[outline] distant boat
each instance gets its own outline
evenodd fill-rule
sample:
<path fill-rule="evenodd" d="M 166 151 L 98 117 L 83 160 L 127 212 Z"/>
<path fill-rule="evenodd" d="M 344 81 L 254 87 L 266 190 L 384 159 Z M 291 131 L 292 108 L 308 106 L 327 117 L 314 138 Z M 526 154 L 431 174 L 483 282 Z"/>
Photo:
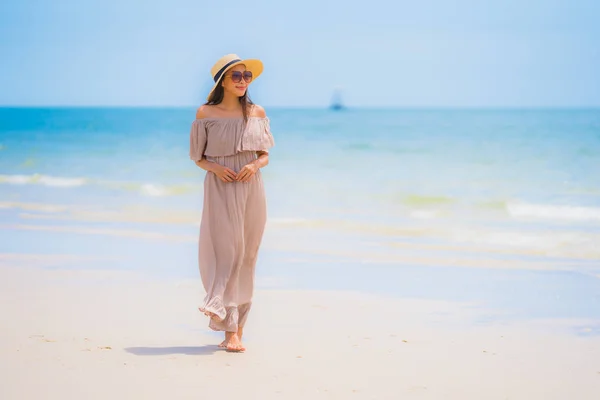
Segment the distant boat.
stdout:
<path fill-rule="evenodd" d="M 331 110 L 335 110 L 335 111 L 344 109 L 345 108 L 343 104 L 342 105 L 341 94 L 341 88 L 340 90 L 339 88 L 335 90 L 330 107 Z"/>

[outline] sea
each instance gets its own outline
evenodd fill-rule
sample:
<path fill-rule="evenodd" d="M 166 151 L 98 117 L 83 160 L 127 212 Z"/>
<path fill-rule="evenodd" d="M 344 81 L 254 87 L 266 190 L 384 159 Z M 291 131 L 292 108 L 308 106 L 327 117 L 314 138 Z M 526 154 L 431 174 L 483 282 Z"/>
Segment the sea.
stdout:
<path fill-rule="evenodd" d="M 261 288 L 365 291 L 400 297 L 458 301 L 486 307 L 511 318 L 578 318 L 600 320 L 600 109 L 300 109 L 266 108 L 276 145 L 271 150 L 269 164 L 262 171 L 267 195 L 268 221 L 257 267 L 257 282 Z M 188 158 L 190 126 L 195 117 L 195 108 L 4 108 L 0 108 L 0 260 L 18 260 L 27 266 L 41 259 L 52 260 L 45 268 L 127 270 L 167 278 L 198 278 L 197 243 L 202 208 L 204 172 Z"/>

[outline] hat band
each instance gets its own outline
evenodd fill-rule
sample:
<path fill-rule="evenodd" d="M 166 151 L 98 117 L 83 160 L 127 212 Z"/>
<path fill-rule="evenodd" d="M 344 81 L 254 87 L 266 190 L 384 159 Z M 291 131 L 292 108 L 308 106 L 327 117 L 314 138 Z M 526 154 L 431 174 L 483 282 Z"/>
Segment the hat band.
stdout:
<path fill-rule="evenodd" d="M 221 76 L 228 67 L 233 64 L 237 62 L 242 61 L 241 59 L 234 59 L 226 64 L 216 73 L 214 77 L 214 81 L 217 82 L 221 77 Z"/>

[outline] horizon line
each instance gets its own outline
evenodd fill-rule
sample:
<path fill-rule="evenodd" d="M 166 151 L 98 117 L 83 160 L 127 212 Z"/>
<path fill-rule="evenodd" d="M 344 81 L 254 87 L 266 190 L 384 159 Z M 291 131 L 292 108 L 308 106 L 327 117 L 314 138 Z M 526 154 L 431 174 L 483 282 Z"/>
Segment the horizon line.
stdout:
<path fill-rule="evenodd" d="M 454 106 L 448 105 L 389 105 L 367 106 L 351 106 L 347 105 L 340 111 L 365 110 L 518 110 L 576 110 L 588 109 L 586 110 L 600 109 L 600 105 L 492 105 L 458 105 Z M 199 105 L 92 105 L 8 105 L 0 104 L 0 109 L 65 109 L 69 108 L 84 109 L 194 109 Z M 330 105 L 293 106 L 276 105 L 263 105 L 265 109 L 306 110 L 330 110 Z"/>

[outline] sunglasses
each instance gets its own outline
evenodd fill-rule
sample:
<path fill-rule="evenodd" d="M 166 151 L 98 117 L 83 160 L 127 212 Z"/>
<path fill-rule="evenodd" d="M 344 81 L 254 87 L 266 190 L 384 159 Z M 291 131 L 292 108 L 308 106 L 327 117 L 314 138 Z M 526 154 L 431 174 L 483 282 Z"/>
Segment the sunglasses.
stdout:
<path fill-rule="evenodd" d="M 241 82 L 242 78 L 243 78 L 246 83 L 250 83 L 252 81 L 253 75 L 251 71 L 243 71 L 245 72 L 237 71 L 232 71 L 230 75 L 233 82 L 237 83 Z"/>

